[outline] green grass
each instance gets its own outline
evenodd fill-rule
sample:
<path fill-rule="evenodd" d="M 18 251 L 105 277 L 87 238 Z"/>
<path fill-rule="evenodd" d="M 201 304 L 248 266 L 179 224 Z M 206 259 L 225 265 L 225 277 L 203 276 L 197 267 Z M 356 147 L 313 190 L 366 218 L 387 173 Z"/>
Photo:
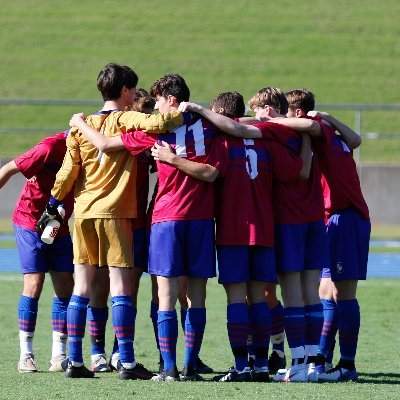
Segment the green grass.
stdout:
<path fill-rule="evenodd" d="M 153 81 L 166 73 L 177 72 L 185 77 L 191 89 L 193 100 L 207 102 L 222 91 L 237 90 L 247 99 L 259 89 L 266 86 L 277 86 L 285 90 L 297 87 L 307 87 L 315 92 L 319 103 L 360 103 L 389 104 L 398 103 L 400 55 L 398 41 L 400 26 L 394 16 L 400 12 L 400 2 L 393 0 L 378 3 L 372 0 L 331 1 L 317 0 L 311 3 L 288 0 L 273 2 L 242 0 L 234 2 L 211 1 L 213 0 L 178 2 L 168 7 L 163 0 L 127 2 L 103 1 L 101 7 L 93 0 L 76 3 L 69 0 L 56 4 L 42 0 L 31 0 L 28 8 L 24 0 L 2 3 L 2 17 L 0 47 L 3 71 L 0 75 L 1 97 L 11 99 L 99 99 L 95 83 L 98 72 L 107 63 L 112 61 L 132 66 L 140 76 L 139 86 L 148 88 Z M 16 156 L 32 146 L 45 134 L 44 127 L 56 132 L 65 128 L 72 111 L 93 111 L 92 107 L 2 106 L 0 108 L 0 128 L 34 128 L 36 133 L 16 133 L 0 134 L 0 156 Z M 365 140 L 361 154 L 363 162 L 397 162 L 397 155 L 400 149 L 399 139 Z M 400 122 L 399 112 L 364 112 L 362 132 L 398 133 Z M 354 127 L 354 112 L 339 112 L 339 117 Z"/>
<path fill-rule="evenodd" d="M 83 398 L 87 400 L 105 398 L 110 400 L 130 398 L 165 399 L 179 398 L 186 399 L 270 398 L 291 399 L 312 399 L 339 398 L 354 399 L 399 398 L 398 386 L 400 382 L 398 348 L 400 344 L 400 328 L 395 317 L 400 311 L 397 295 L 400 288 L 400 280 L 372 279 L 359 285 L 359 300 L 363 315 L 360 335 L 357 365 L 360 375 L 359 383 L 329 384 L 254 384 L 256 383 L 229 384 L 206 382 L 169 383 L 165 384 L 137 381 L 125 382 L 119 381 L 116 374 L 99 375 L 97 380 L 68 380 L 60 373 L 47 373 L 47 364 L 51 354 L 50 301 L 52 293 L 50 284 L 46 283 L 40 304 L 35 339 L 36 356 L 40 372 L 36 374 L 19 374 L 16 369 L 19 352 L 18 343 L 16 309 L 22 285 L 20 276 L 15 274 L 0 274 L 0 291 L 2 295 L 2 306 L 0 310 L 0 319 L 2 328 L 0 332 L 0 377 L 1 387 L 0 398 L 9 400 L 20 399 L 46 400 Z M 212 279 L 208 287 L 208 323 L 200 357 L 217 371 L 224 371 L 233 363 L 226 335 L 225 318 L 225 297 L 223 289 Z M 137 359 L 153 370 L 157 369 L 158 358 L 149 316 L 150 287 L 148 277 L 144 277 L 141 285 L 136 332 L 136 353 Z M 183 360 L 182 334 L 180 332 L 178 355 L 179 366 Z M 85 358 L 89 361 L 89 344 L 86 336 L 84 343 Z M 112 342 L 112 330 L 108 324 L 107 343 L 108 349 Z M 211 374 L 206 378 L 210 379 L 215 375 Z"/>

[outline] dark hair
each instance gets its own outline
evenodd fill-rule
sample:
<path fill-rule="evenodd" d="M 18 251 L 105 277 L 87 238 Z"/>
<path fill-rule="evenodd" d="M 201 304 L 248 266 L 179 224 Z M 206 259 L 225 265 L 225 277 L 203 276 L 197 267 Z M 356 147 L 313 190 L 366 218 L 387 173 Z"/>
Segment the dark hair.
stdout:
<path fill-rule="evenodd" d="M 288 109 L 288 102 L 286 98 L 284 93 L 278 88 L 270 87 L 266 87 L 257 92 L 249 101 L 249 107 L 253 110 L 258 107 L 263 108 L 267 106 L 273 107 L 279 114 L 283 115 L 287 113 Z"/>
<path fill-rule="evenodd" d="M 136 93 L 134 101 L 131 107 L 131 110 L 139 112 L 143 112 L 146 108 L 150 109 L 154 109 L 155 104 L 156 102 L 155 98 L 150 95 L 145 89 L 141 88 L 140 88 L 136 90 Z"/>
<path fill-rule="evenodd" d="M 290 110 L 301 109 L 306 115 L 310 111 L 314 110 L 315 106 L 315 98 L 314 94 L 310 91 L 306 89 L 302 88 L 303 89 L 297 89 L 291 90 L 285 93 L 289 106 Z"/>
<path fill-rule="evenodd" d="M 176 74 L 168 74 L 154 82 L 151 87 L 150 94 L 154 97 L 160 96 L 166 98 L 170 95 L 175 97 L 178 103 L 185 101 L 189 101 L 190 95 L 190 91 L 184 79 L 180 75 Z"/>
<path fill-rule="evenodd" d="M 114 100 L 118 99 L 121 95 L 121 89 L 125 86 L 129 89 L 136 88 L 138 81 L 138 76 L 131 68 L 112 63 L 105 66 L 100 72 L 97 79 L 97 88 L 101 93 L 104 101 Z"/>
<path fill-rule="evenodd" d="M 245 106 L 243 97 L 239 92 L 233 91 L 235 92 L 226 92 L 219 94 L 216 98 L 212 100 L 210 104 L 210 108 L 213 109 L 213 108 L 217 111 L 222 108 L 225 110 L 224 116 L 225 115 L 231 118 L 239 118 L 244 116 L 245 110 Z"/>

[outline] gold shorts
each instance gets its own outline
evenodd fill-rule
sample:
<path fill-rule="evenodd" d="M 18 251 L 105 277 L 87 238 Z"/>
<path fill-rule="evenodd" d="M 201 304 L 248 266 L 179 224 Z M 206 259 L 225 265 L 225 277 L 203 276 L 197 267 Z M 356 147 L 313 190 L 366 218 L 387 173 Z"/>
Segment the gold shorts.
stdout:
<path fill-rule="evenodd" d="M 132 219 L 124 218 L 111 219 L 101 218 L 95 219 L 75 219 L 74 224 L 73 244 L 74 264 L 81 264 L 88 263 L 92 265 L 116 267 L 133 267 L 133 246 Z"/>

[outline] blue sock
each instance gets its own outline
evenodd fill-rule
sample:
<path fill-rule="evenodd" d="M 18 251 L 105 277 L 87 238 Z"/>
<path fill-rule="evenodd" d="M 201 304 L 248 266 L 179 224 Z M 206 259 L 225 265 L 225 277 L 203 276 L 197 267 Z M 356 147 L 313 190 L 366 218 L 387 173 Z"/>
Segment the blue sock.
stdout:
<path fill-rule="evenodd" d="M 287 339 L 292 355 L 292 362 L 296 359 L 304 359 L 305 331 L 305 324 L 304 307 L 289 307 L 284 309 L 284 325 Z"/>
<path fill-rule="evenodd" d="M 76 295 L 72 295 L 67 310 L 67 328 L 68 332 L 69 354 L 69 358 L 71 361 L 83 363 L 82 350 L 82 341 L 85 333 L 85 329 L 87 312 L 87 307 L 90 299 Z"/>
<path fill-rule="evenodd" d="M 337 330 L 337 306 L 335 301 L 330 299 L 320 299 L 323 307 L 323 314 L 324 320 L 320 339 L 319 348 L 318 352 L 326 357 L 330 354 L 331 350 L 333 347 Z M 325 361 L 330 362 L 328 359 Z"/>
<path fill-rule="evenodd" d="M 305 317 L 305 345 L 306 351 L 308 348 L 308 355 L 306 352 L 306 357 L 309 356 L 315 357 L 317 354 L 324 320 L 323 315 L 323 307 L 321 303 L 317 303 L 319 304 L 308 305 L 304 307 Z"/>
<path fill-rule="evenodd" d="M 164 363 L 164 369 L 167 371 L 176 366 L 176 346 L 178 334 L 178 323 L 176 310 L 171 310 L 169 311 L 158 311 L 158 336 L 159 340 L 160 350 Z"/>
<path fill-rule="evenodd" d="M 66 334 L 67 334 L 67 310 L 70 298 L 65 298 L 53 297 L 52 308 L 52 330 Z"/>
<path fill-rule="evenodd" d="M 106 326 L 108 318 L 108 306 L 99 308 L 89 306 L 87 315 L 89 326 L 89 331 L 91 339 L 91 351 L 92 355 L 105 353 L 105 336 Z"/>
<path fill-rule="evenodd" d="M 114 296 L 111 298 L 112 314 L 112 320 L 116 338 L 117 336 L 121 363 L 132 363 L 135 361 L 133 344 L 134 336 L 136 313 L 136 309 L 132 308 L 131 296 L 127 295 L 121 296 Z"/>
<path fill-rule="evenodd" d="M 158 351 L 160 349 L 158 335 L 158 327 L 157 323 L 158 317 L 158 304 L 152 301 L 151 302 L 150 313 L 150 317 L 152 322 L 155 338 Z"/>
<path fill-rule="evenodd" d="M 180 311 L 180 318 L 181 322 L 182 330 L 185 331 L 185 327 L 186 321 L 187 311 L 189 310 L 181 308 Z"/>
<path fill-rule="evenodd" d="M 352 300 L 343 300 L 337 302 L 338 320 L 339 340 L 341 356 L 341 360 L 354 360 L 355 358 L 357 347 L 360 324 L 360 310 L 357 298 Z"/>
<path fill-rule="evenodd" d="M 185 347 L 186 351 L 185 356 L 184 365 L 188 365 L 193 368 L 196 368 L 197 360 L 200 350 L 203 338 L 206 321 L 206 308 L 188 308 L 186 315 L 186 319 L 184 332 L 185 334 Z"/>
<path fill-rule="evenodd" d="M 18 306 L 18 318 L 19 330 L 29 332 L 34 332 L 35 330 L 37 317 L 38 307 L 38 298 L 33 298 L 22 295 L 21 294 Z"/>
<path fill-rule="evenodd" d="M 271 324 L 271 314 L 266 302 L 261 302 L 259 303 L 251 304 L 249 308 L 249 312 L 251 324 L 252 340 L 255 357 L 255 361 L 254 366 L 258 368 L 264 367 L 268 367 L 268 350 L 270 338 Z"/>
<path fill-rule="evenodd" d="M 272 350 L 274 350 L 284 354 L 284 340 L 285 336 L 284 323 L 284 319 L 283 306 L 279 301 L 276 306 L 270 310 L 271 314 L 271 336 Z"/>
<path fill-rule="evenodd" d="M 227 327 L 229 340 L 233 354 L 235 358 L 235 366 L 236 370 L 241 371 L 246 367 L 248 367 L 248 361 L 247 342 L 250 330 L 248 307 L 246 303 L 235 303 L 227 305 Z"/>

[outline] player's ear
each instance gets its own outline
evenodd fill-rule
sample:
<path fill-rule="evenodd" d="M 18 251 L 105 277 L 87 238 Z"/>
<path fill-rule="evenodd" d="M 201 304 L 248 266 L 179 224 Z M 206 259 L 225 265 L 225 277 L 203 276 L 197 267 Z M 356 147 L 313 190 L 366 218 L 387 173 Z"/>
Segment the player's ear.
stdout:
<path fill-rule="evenodd" d="M 171 95 L 168 95 L 167 98 L 168 105 L 172 106 L 176 104 L 177 100 L 176 102 L 176 97 Z"/>
<path fill-rule="evenodd" d="M 221 107 L 220 109 L 219 107 L 218 113 L 222 115 L 225 115 L 226 114 L 226 110 L 225 109 Z"/>
<path fill-rule="evenodd" d="M 295 111 L 295 116 L 298 118 L 303 116 L 304 115 L 301 109 L 297 108 Z"/>

